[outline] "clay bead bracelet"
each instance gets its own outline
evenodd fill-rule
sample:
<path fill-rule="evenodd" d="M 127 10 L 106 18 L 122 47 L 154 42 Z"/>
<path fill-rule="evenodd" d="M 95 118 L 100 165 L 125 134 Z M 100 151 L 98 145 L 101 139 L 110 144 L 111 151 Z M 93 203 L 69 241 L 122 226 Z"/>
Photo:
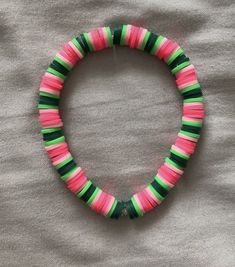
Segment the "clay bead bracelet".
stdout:
<path fill-rule="evenodd" d="M 122 215 L 128 214 L 130 218 L 136 218 L 141 216 L 160 204 L 182 175 L 190 157 L 194 153 L 195 147 L 200 135 L 204 114 L 203 98 L 201 88 L 197 78 L 195 67 L 190 63 L 189 59 L 177 43 L 169 39 L 158 34 L 153 33 L 144 28 L 131 25 L 122 25 L 111 30 L 110 27 L 101 27 L 90 32 L 82 33 L 79 37 L 75 37 L 69 42 L 58 52 L 41 80 L 38 106 L 39 112 L 39 120 L 42 128 L 41 130 L 43 137 L 45 149 L 53 165 L 68 188 L 96 212 L 108 217 L 117 219 Z M 148 52 L 162 60 L 169 66 L 170 71 L 175 77 L 176 85 L 183 98 L 183 106 L 182 125 L 175 142 L 171 147 L 169 156 L 165 158 L 164 164 L 158 170 L 152 182 L 143 190 L 134 194 L 129 201 L 120 201 L 93 184 L 91 180 L 87 178 L 83 170 L 75 161 L 65 140 L 63 132 L 63 123 L 59 111 L 59 105 L 60 93 L 63 87 L 64 82 L 72 68 L 86 55 L 92 52 L 113 47 L 113 45 L 129 46 L 129 47 Z"/>

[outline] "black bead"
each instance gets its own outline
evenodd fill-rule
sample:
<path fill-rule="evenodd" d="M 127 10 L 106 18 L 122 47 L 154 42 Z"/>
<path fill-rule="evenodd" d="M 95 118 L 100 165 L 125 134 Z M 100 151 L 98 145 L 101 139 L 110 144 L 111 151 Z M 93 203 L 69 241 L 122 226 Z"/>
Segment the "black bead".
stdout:
<path fill-rule="evenodd" d="M 62 130 L 57 130 L 59 131 L 55 131 L 50 133 L 43 133 L 43 140 L 46 141 L 50 141 L 58 138 L 62 136 L 63 136 L 63 134 Z"/>
<path fill-rule="evenodd" d="M 69 172 L 70 171 L 75 167 L 76 167 L 76 163 L 72 160 L 57 170 L 60 175 L 62 176 Z"/>
<path fill-rule="evenodd" d="M 77 42 L 79 43 L 83 50 L 86 55 L 89 51 L 89 48 L 87 51 L 87 48 L 79 37 L 76 37 Z"/>
<path fill-rule="evenodd" d="M 163 187 L 154 179 L 154 180 L 151 184 L 156 191 L 164 198 L 168 193 L 168 191 Z"/>
<path fill-rule="evenodd" d="M 148 39 L 144 48 L 145 51 L 150 52 L 151 52 L 152 49 L 158 37 L 159 36 L 154 33 L 150 33 L 150 35 Z"/>
<path fill-rule="evenodd" d="M 39 98 L 39 104 L 53 105 L 57 106 L 59 103 L 59 99 L 53 98 L 54 97 L 40 95 Z"/>
<path fill-rule="evenodd" d="M 95 187 L 92 183 L 83 195 L 82 195 L 81 199 L 85 202 L 87 202 L 92 195 L 96 189 L 96 185 Z"/>
<path fill-rule="evenodd" d="M 114 27 L 113 34 L 113 44 L 118 45 L 120 45 L 121 37 L 123 26 L 119 26 L 115 28 Z"/>
<path fill-rule="evenodd" d="M 185 168 L 187 164 L 187 160 L 183 158 L 182 158 L 179 156 L 173 153 L 170 154 L 170 159 L 178 165 L 183 168 Z"/>
<path fill-rule="evenodd" d="M 87 53 L 91 51 L 90 50 L 84 35 L 84 33 L 83 33 L 80 35 L 81 39 L 81 40 L 85 48 L 85 50 L 83 50 Z"/>
<path fill-rule="evenodd" d="M 189 61 L 189 58 L 187 57 L 183 54 L 181 55 L 180 55 L 173 60 L 174 61 L 170 63 L 169 66 L 171 70 L 172 70 L 179 65 L 185 62 Z"/>
<path fill-rule="evenodd" d="M 183 92 L 183 97 L 184 99 L 195 98 L 200 97 L 202 96 L 202 92 L 200 86 L 199 87 L 184 93 Z"/>
<path fill-rule="evenodd" d="M 123 203 L 122 203 L 118 201 L 118 202 L 110 218 L 117 219 L 121 216 L 123 208 Z"/>
<path fill-rule="evenodd" d="M 55 60 L 53 60 L 53 61 L 50 65 L 50 67 L 57 71 L 65 76 L 68 74 L 69 70 L 67 69 L 61 64 Z"/>
<path fill-rule="evenodd" d="M 201 127 L 190 125 L 183 125 L 181 128 L 181 130 L 186 131 L 191 133 L 200 134 Z"/>
<path fill-rule="evenodd" d="M 125 206 L 127 210 L 128 214 L 131 220 L 132 219 L 137 218 L 138 216 L 138 215 L 131 200 L 130 200 L 126 202 L 125 201 Z"/>

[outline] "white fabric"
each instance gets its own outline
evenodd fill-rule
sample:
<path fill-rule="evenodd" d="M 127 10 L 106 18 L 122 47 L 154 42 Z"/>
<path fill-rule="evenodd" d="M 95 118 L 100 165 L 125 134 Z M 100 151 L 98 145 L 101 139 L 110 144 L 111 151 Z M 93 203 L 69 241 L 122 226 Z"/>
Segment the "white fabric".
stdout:
<path fill-rule="evenodd" d="M 176 1 L 67 1 L 12 1 L 2 0 L 0 7 L 0 56 L 1 62 L 0 75 L 1 83 L 0 97 L 1 101 L 0 116 L 1 152 L 0 215 L 0 266 L 7 266 L 186 266 L 214 266 L 219 267 L 234 266 L 235 245 L 234 226 L 234 172 L 235 168 L 234 143 L 235 134 L 234 115 L 235 111 L 234 70 L 234 4 L 232 0 Z M 36 104 L 40 79 L 52 59 L 61 46 L 80 32 L 104 25 L 116 25 L 124 23 L 131 23 L 143 26 L 177 41 L 196 67 L 206 100 L 206 120 L 196 154 L 190 162 L 184 176 L 159 208 L 142 218 L 131 221 L 125 217 L 115 222 L 94 213 L 66 189 L 51 165 L 43 148 L 37 116 Z M 167 66 L 148 54 L 126 48 L 118 48 L 90 55 L 80 63 L 70 76 L 64 90 L 62 102 L 66 136 L 75 157 L 84 169 L 88 177 L 92 177 L 95 183 L 119 198 L 128 199 L 133 193 L 147 185 L 151 181 L 156 170 L 166 157 L 180 127 L 181 100 Z"/>

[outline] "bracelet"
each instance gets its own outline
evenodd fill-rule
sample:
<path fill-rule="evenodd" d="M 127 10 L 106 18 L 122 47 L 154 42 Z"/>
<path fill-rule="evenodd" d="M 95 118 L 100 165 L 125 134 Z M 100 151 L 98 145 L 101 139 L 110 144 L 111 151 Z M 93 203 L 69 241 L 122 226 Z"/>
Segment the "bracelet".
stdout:
<path fill-rule="evenodd" d="M 90 32 L 84 32 L 79 37 L 75 37 L 69 42 L 58 52 L 42 78 L 40 85 L 39 101 L 38 105 L 39 113 L 39 119 L 45 148 L 52 163 L 62 179 L 67 185 L 67 187 L 95 211 L 107 217 L 118 219 L 122 215 L 128 215 L 132 219 L 141 216 L 160 204 L 165 198 L 170 190 L 182 175 L 190 157 L 194 152 L 196 144 L 200 136 L 200 132 L 204 115 L 204 109 L 202 91 L 196 75 L 195 67 L 190 63 L 189 58 L 185 56 L 184 52 L 177 43 L 158 34 L 153 33 L 144 28 L 130 25 L 122 25 L 111 30 L 110 27 L 101 27 Z M 75 161 L 65 140 L 62 128 L 63 123 L 59 113 L 59 105 L 60 93 L 63 87 L 64 82 L 69 72 L 75 65 L 79 61 L 87 54 L 94 51 L 98 51 L 110 47 L 114 45 L 122 45 L 148 52 L 153 55 L 166 62 L 175 78 L 177 87 L 183 97 L 183 105 L 182 126 L 175 142 L 171 147 L 169 156 L 165 158 L 164 164 L 158 170 L 152 182 L 142 191 L 134 194 L 129 201 L 120 201 L 93 184 L 91 180 L 87 178 L 83 170 Z"/>

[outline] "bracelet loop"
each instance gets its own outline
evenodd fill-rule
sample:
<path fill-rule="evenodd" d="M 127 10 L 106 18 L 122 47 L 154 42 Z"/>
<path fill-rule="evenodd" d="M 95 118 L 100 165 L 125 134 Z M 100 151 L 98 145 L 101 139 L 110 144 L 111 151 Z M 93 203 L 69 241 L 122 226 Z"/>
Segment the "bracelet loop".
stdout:
<path fill-rule="evenodd" d="M 122 25 L 117 27 L 113 31 L 108 27 L 101 27 L 90 32 L 84 32 L 78 37 L 74 38 L 69 42 L 58 52 L 42 78 L 40 85 L 39 100 L 38 106 L 39 112 L 39 121 L 42 127 L 41 131 L 43 136 L 44 145 L 48 155 L 61 178 L 66 183 L 68 188 L 91 207 L 91 209 L 108 217 L 117 219 L 121 216 L 129 215 L 131 219 L 142 216 L 149 211 L 160 204 L 165 198 L 170 190 L 182 175 L 190 157 L 194 152 L 196 144 L 200 136 L 200 132 L 204 116 L 204 109 L 203 98 L 201 88 L 197 78 L 195 67 L 190 63 L 189 59 L 177 43 L 158 34 L 153 33 L 143 28 L 130 25 Z M 65 80 L 69 72 L 85 55 L 94 51 L 99 51 L 105 48 L 112 47 L 115 45 L 121 45 L 146 51 L 164 61 L 168 65 L 171 72 L 175 77 L 177 87 L 183 98 L 183 107 L 182 126 L 175 143 L 171 146 L 170 155 L 166 158 L 164 163 L 159 169 L 152 182 L 142 191 L 134 194 L 129 201 L 119 201 L 113 196 L 105 192 L 93 184 L 91 180 L 87 178 L 81 167 L 75 162 L 63 135 L 63 122 L 59 113 L 59 106 L 60 94 Z"/>

